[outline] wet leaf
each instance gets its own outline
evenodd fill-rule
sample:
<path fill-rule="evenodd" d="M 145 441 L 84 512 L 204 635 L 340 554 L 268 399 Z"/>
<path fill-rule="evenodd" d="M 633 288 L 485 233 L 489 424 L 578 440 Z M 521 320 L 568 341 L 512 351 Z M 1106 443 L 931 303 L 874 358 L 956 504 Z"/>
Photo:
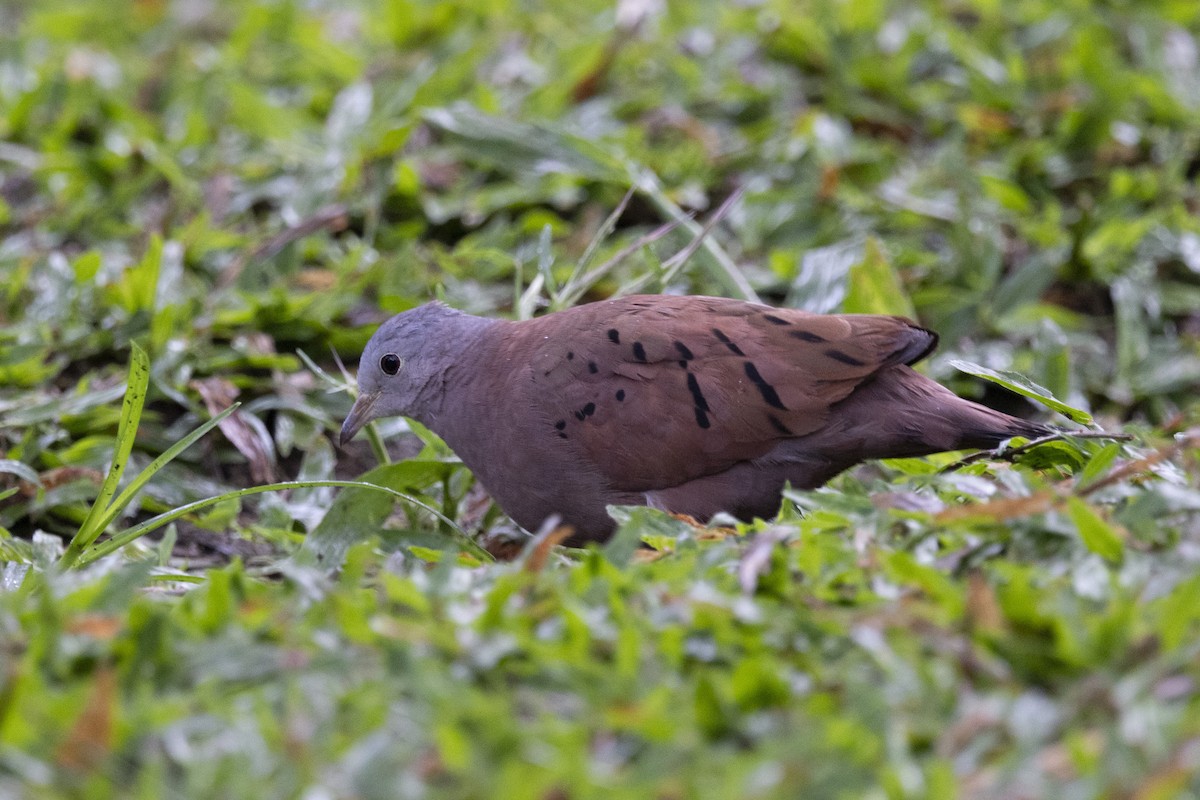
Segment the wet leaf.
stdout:
<path fill-rule="evenodd" d="M 994 382 L 1016 393 L 1034 400 L 1066 416 L 1076 423 L 1087 424 L 1092 421 L 1091 415 L 1056 398 L 1045 388 L 1014 372 L 994 370 L 971 362 L 955 359 L 949 363 L 955 368 L 972 375 Z"/>

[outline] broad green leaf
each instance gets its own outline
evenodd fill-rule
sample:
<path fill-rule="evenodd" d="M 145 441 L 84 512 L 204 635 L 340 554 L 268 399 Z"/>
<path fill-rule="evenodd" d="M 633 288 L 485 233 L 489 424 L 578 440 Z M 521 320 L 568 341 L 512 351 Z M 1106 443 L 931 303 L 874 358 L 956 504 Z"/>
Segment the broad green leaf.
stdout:
<path fill-rule="evenodd" d="M 1082 488 L 1090 484 L 1103 475 L 1114 462 L 1121 451 L 1121 444 L 1117 442 L 1110 442 L 1091 457 L 1079 474 L 1077 480 L 1077 488 Z"/>
<path fill-rule="evenodd" d="M 893 315 L 915 318 L 916 314 L 912 303 L 878 239 L 872 236 L 867 238 L 860 260 L 850 268 L 846 296 L 843 306 L 844 312 Z"/>
<path fill-rule="evenodd" d="M 702 732 L 710 738 L 718 738 L 729 732 L 732 722 L 713 681 L 708 675 L 702 675 L 696 682 L 694 697 L 694 711 L 696 720 Z"/>
<path fill-rule="evenodd" d="M 1085 411 L 1072 406 L 1054 397 L 1050 391 L 1015 372 L 994 370 L 972 362 L 956 359 L 950 361 L 951 366 L 972 375 L 998 384 L 1016 393 L 1036 401 L 1066 416 L 1076 423 L 1089 424 L 1093 421 L 1091 415 Z"/>
<path fill-rule="evenodd" d="M 1124 548 L 1123 541 L 1112 526 L 1107 522 L 1083 499 L 1071 496 L 1068 500 L 1068 510 L 1084 544 L 1089 550 L 1112 562 L 1119 562 L 1123 559 Z"/>
<path fill-rule="evenodd" d="M 457 465 L 445 462 L 418 460 L 410 460 L 380 466 L 364 474 L 358 481 L 361 485 L 349 485 L 334 500 L 325 516 L 306 538 L 305 547 L 319 555 L 327 566 L 336 566 L 352 544 L 380 534 L 383 524 L 392 513 L 397 495 L 404 497 L 403 490 L 423 489 L 443 479 Z M 365 485 L 392 490 L 385 493 Z M 419 507 L 429 509 L 422 502 Z"/>
<path fill-rule="evenodd" d="M 913 585 L 920 589 L 945 613 L 948 620 L 956 620 L 962 617 L 965 603 L 962 587 L 940 570 L 917 562 L 911 553 L 901 551 L 890 554 L 887 558 L 887 565 L 892 578 L 900 582 Z"/>

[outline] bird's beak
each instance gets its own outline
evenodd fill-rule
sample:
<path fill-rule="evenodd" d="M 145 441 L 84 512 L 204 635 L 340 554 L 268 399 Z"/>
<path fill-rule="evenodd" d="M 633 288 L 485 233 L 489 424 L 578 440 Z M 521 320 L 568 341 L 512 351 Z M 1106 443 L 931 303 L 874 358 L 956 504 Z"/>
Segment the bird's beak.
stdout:
<path fill-rule="evenodd" d="M 345 446 L 363 426 L 373 419 L 372 410 L 379 396 L 379 392 L 359 394 L 341 429 L 339 440 L 340 446 Z"/>

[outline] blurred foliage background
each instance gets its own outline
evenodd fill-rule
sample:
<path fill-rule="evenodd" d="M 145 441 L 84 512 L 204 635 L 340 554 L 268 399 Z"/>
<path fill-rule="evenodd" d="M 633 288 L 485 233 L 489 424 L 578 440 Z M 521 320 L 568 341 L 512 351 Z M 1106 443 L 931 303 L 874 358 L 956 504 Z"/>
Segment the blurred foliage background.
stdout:
<path fill-rule="evenodd" d="M 370 0 L 11 0 L 0 6 L 0 656 L 0 793 L 13 796 L 578 797 L 1200 797 L 1200 480 L 1197 476 L 1200 350 L 1200 6 L 1192 0 L 743 0 L 739 2 Z M 114 453 L 132 343 L 150 354 L 149 398 L 130 457 L 131 475 L 235 399 L 238 413 L 158 472 L 114 522 L 114 530 L 200 499 L 276 480 L 368 477 L 420 498 L 484 541 L 523 542 L 439 441 L 402 419 L 381 426 L 397 463 L 381 466 L 366 443 L 338 453 L 330 441 L 350 403 L 337 358 L 352 364 L 378 321 L 436 296 L 471 312 L 520 316 L 631 290 L 737 295 L 811 310 L 909 313 L 944 336 L 927 370 L 962 393 L 1026 415 L 1033 406 L 954 370 L 951 359 L 1021 373 L 1135 442 L 1061 442 L 1020 460 L 937 473 L 952 457 L 864 466 L 823 491 L 794 494 L 779 520 L 710 534 L 637 510 L 606 549 L 574 554 L 533 546 L 510 565 L 467 554 L 432 515 L 387 497 L 317 486 L 213 504 L 81 571 L 56 569 L 64 544 L 83 524 Z M 675 257 L 713 220 L 703 244 L 686 260 Z M 659 546 L 662 558 L 634 553 L 639 539 Z"/>

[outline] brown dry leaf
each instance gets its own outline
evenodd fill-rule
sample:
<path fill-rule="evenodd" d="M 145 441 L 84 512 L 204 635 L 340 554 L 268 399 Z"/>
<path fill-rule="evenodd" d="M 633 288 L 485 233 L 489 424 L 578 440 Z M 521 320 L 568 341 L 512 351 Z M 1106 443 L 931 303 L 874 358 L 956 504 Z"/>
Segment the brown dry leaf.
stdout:
<path fill-rule="evenodd" d="M 968 579 L 966 603 L 966 618 L 970 627 L 975 630 L 993 632 L 1002 630 L 1004 626 L 1004 617 L 992 587 L 980 572 L 972 572 Z"/>
<path fill-rule="evenodd" d="M 70 620 L 66 625 L 67 632 L 74 634 L 81 634 L 97 640 L 111 640 L 121 628 L 123 618 L 98 614 L 84 614 Z"/>
<path fill-rule="evenodd" d="M 422 752 L 418 757 L 416 763 L 416 770 L 422 780 L 430 781 L 446 775 L 448 771 L 446 766 L 437 750 L 430 748 Z"/>
<path fill-rule="evenodd" d="M 310 291 L 321 292 L 332 290 L 336 287 L 339 279 L 337 274 L 331 270 L 322 268 L 308 268 L 300 272 L 296 277 L 295 282 L 299 287 Z"/>
<path fill-rule="evenodd" d="M 237 337 L 235 343 L 241 345 L 247 353 L 255 355 L 273 355 L 277 353 L 274 337 L 264 332 L 248 332 Z"/>
<path fill-rule="evenodd" d="M 574 103 L 581 103 L 594 97 L 602 88 L 615 61 L 622 39 L 615 38 L 610 40 L 593 66 L 576 82 L 571 91 L 571 97 Z"/>
<path fill-rule="evenodd" d="M 482 545 L 486 551 L 498 561 L 505 562 L 515 561 L 520 555 L 523 549 L 523 541 L 500 537 L 492 537 L 485 540 Z"/>
<path fill-rule="evenodd" d="M 111 751 L 117 701 L 117 683 L 115 670 L 106 664 L 97 670 L 92 689 L 80 714 L 67 737 L 59 746 L 55 755 L 58 764 L 72 770 L 83 772 L 96 770 Z"/>
<path fill-rule="evenodd" d="M 40 489 L 52 489 L 77 480 L 87 480 L 98 486 L 103 482 L 104 476 L 100 471 L 90 468 L 71 466 L 52 468 L 39 474 L 40 485 L 21 480 L 16 481 L 21 496 L 27 498 L 35 497 Z"/>
<path fill-rule="evenodd" d="M 934 520 L 939 523 L 956 522 L 962 520 L 971 519 L 1000 521 L 1031 516 L 1044 513 L 1054 507 L 1059 501 L 1058 497 L 1047 491 L 1027 497 L 1007 498 L 981 503 L 977 503 L 950 508 L 936 515 Z"/>
<path fill-rule="evenodd" d="M 669 516 L 675 519 L 687 524 L 696 530 L 696 541 L 718 541 L 736 535 L 736 529 L 728 527 L 709 527 L 690 515 L 668 512 Z"/>
<path fill-rule="evenodd" d="M 221 421 L 218 427 L 226 437 L 248 460 L 252 479 L 259 483 L 275 482 L 274 454 L 244 416 L 238 411 Z M 230 382 L 220 377 L 210 377 L 205 379 L 191 381 L 190 385 L 199 393 L 209 413 L 215 415 L 235 402 L 239 390 Z"/>
<path fill-rule="evenodd" d="M 826 165 L 822 170 L 820 183 L 818 191 L 818 198 L 824 201 L 832 200 L 835 196 L 840 182 L 840 170 L 838 166 L 834 165 Z"/>
<path fill-rule="evenodd" d="M 570 525 L 557 525 L 551 529 L 539 534 L 529 556 L 525 561 L 523 569 L 527 572 L 539 572 L 544 568 L 554 547 L 560 544 L 574 532 Z"/>

